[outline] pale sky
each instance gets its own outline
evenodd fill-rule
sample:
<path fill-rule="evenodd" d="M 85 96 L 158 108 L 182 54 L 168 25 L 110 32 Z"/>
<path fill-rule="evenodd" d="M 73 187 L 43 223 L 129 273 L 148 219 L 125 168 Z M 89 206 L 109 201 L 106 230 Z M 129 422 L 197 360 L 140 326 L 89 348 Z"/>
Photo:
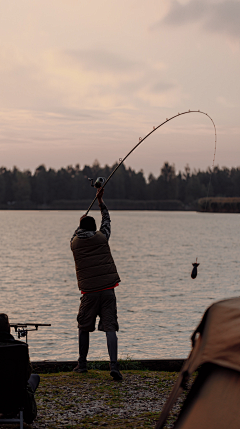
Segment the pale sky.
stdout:
<path fill-rule="evenodd" d="M 97 0 L 0 0 L 0 165 L 11 168 L 15 165 L 22 169 L 34 169 L 41 164 L 55 168 L 78 164 L 82 167 L 98 159 L 101 165 L 112 164 L 127 153 L 141 138 L 163 121 L 179 112 L 199 109 L 209 114 L 215 122 L 218 136 L 216 162 L 220 166 L 240 166 L 240 82 L 240 0 Z M 191 168 L 205 169 L 212 164 L 214 148 L 214 131 L 211 121 L 205 116 L 198 114 L 189 114 L 173 120 L 157 131 L 130 156 L 126 164 L 137 170 L 142 168 L 146 174 L 152 172 L 157 175 L 165 161 L 175 164 L 177 171 L 189 163 Z"/>

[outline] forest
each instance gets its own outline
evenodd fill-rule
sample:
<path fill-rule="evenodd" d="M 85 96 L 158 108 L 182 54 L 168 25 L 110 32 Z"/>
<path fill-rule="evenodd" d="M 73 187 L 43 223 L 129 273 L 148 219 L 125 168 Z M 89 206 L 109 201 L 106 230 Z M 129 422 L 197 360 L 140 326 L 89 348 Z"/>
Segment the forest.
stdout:
<path fill-rule="evenodd" d="M 185 205 L 190 205 L 200 198 L 211 197 L 240 197 L 240 167 L 231 168 L 215 166 L 212 172 L 210 168 L 205 171 L 191 170 L 187 163 L 183 171 L 176 172 L 174 165 L 165 162 L 160 169 L 158 178 L 151 173 L 146 180 L 143 170 L 136 172 L 131 167 L 127 168 L 122 164 L 107 185 L 105 191 L 105 198 L 112 200 L 164 201 L 177 200 Z M 55 201 L 72 201 L 91 200 L 95 194 L 95 190 L 90 185 L 88 178 L 95 178 L 99 176 L 108 177 L 117 164 L 101 167 L 97 160 L 90 166 L 84 165 L 81 170 L 79 164 L 56 170 L 52 168 L 47 169 L 44 165 L 40 165 L 33 174 L 30 170 L 20 171 L 16 166 L 9 170 L 4 167 L 0 167 L 0 204 L 2 209 L 6 205 L 10 206 L 18 202 L 29 202 L 33 204 L 46 206 L 50 205 Z"/>

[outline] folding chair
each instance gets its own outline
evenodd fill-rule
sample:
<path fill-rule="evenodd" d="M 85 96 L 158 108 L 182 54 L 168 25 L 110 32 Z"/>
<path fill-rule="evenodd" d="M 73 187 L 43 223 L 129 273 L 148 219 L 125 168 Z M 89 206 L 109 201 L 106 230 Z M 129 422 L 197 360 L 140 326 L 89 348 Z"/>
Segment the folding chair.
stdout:
<path fill-rule="evenodd" d="M 28 348 L 27 344 L 5 343 L 0 345 L 0 412 L 2 415 L 0 419 L 0 423 L 6 423 L 10 424 L 15 423 L 20 423 L 20 429 L 23 429 L 23 415 L 24 401 L 26 392 L 28 361 L 29 361 L 28 354 Z"/>

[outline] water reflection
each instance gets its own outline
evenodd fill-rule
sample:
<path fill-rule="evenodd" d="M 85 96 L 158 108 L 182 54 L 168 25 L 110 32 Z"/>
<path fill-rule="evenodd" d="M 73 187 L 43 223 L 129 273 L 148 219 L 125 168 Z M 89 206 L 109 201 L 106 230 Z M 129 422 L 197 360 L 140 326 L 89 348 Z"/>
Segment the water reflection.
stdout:
<path fill-rule="evenodd" d="M 110 240 L 111 248 L 122 282 L 116 290 L 120 328 L 119 336 L 119 353 L 121 357 L 144 358 L 179 358 L 186 357 L 190 348 L 190 336 L 205 308 L 215 300 L 239 295 L 239 227 L 240 217 L 236 214 L 204 214 L 189 212 L 135 212 L 112 212 L 112 236 Z M 33 360 L 53 359 L 60 360 L 76 360 L 78 347 L 76 315 L 78 310 L 80 296 L 77 285 L 73 260 L 69 245 L 70 238 L 78 223 L 80 213 L 76 211 L 45 212 L 17 211 L 0 211 L 1 249 L 1 312 L 9 313 L 10 322 L 25 322 L 52 323 L 51 328 L 39 328 L 38 333 L 29 333 L 30 354 Z M 104 333 L 95 332 L 91 335 L 89 359 L 108 358 Z M 197 278 L 193 281 L 190 277 L 192 265 L 197 256 L 200 263 Z M 100 217 L 98 212 L 92 212 L 100 225 Z"/>

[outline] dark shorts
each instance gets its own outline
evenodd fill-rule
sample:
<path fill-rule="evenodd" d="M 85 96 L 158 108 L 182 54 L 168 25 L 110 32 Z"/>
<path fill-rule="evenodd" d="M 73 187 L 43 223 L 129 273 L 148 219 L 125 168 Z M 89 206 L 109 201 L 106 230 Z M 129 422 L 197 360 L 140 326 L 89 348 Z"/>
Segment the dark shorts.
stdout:
<path fill-rule="evenodd" d="M 98 330 L 106 332 L 109 331 L 118 331 L 119 328 L 117 318 L 117 311 L 116 298 L 114 289 L 110 289 L 102 291 L 84 294 L 80 299 L 81 303 L 80 302 L 79 312 L 77 317 L 78 325 L 79 329 L 83 331 L 93 332 L 95 329 L 96 317 L 99 316 L 100 318 L 98 326 Z"/>

